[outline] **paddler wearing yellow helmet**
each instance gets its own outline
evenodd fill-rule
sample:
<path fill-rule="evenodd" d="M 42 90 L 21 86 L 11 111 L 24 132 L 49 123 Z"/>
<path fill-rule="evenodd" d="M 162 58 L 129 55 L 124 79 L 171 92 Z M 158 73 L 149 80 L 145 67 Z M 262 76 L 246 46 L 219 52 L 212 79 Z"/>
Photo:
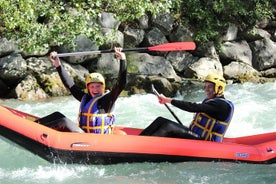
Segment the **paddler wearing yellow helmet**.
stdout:
<path fill-rule="evenodd" d="M 103 94 L 105 90 L 105 80 L 103 76 L 99 73 L 92 73 L 88 74 L 85 81 L 86 87 L 86 92 L 90 94 L 92 96 L 94 96 L 98 94 Z"/>
<path fill-rule="evenodd" d="M 120 61 L 119 65 L 119 71 L 117 81 L 113 87 L 111 91 L 105 93 L 105 80 L 101 73 L 92 73 L 88 74 L 85 81 L 86 85 L 86 90 L 84 91 L 75 84 L 73 80 L 68 74 L 64 68 L 61 64 L 60 60 L 57 56 L 57 52 L 52 52 L 50 55 L 50 59 L 58 72 L 61 79 L 63 83 L 70 91 L 73 96 L 80 102 L 79 115 L 79 120 L 78 124 L 83 131 L 88 133 L 105 134 L 112 134 L 115 121 L 115 117 L 113 111 L 115 103 L 121 92 L 125 87 L 127 78 L 127 73 L 126 58 L 125 54 L 120 47 L 115 47 L 114 51 L 116 55 Z"/>
<path fill-rule="evenodd" d="M 221 96 L 223 93 L 225 89 L 226 85 L 226 81 L 223 76 L 221 76 L 217 74 L 211 74 L 207 75 L 207 76 L 204 81 L 205 81 L 205 89 L 206 87 L 206 83 L 208 83 L 209 82 L 214 84 L 214 91 L 213 95 L 217 96 Z"/>
<path fill-rule="evenodd" d="M 158 117 L 147 127 L 142 131 L 140 135 L 149 136 L 153 136 L 170 137 L 190 139 L 195 139 L 218 142 L 222 142 L 226 131 L 231 121 L 233 115 L 234 109 L 233 103 L 229 100 L 225 99 L 223 94 L 226 86 L 226 81 L 222 76 L 215 74 L 210 74 L 206 76 L 204 81 L 206 98 L 200 103 L 190 102 L 183 100 L 179 100 L 167 97 L 162 94 L 158 96 L 159 103 L 164 104 L 169 103 L 176 107 L 185 111 L 195 113 L 194 117 L 188 128 L 182 124 L 168 119 L 163 117 Z"/>

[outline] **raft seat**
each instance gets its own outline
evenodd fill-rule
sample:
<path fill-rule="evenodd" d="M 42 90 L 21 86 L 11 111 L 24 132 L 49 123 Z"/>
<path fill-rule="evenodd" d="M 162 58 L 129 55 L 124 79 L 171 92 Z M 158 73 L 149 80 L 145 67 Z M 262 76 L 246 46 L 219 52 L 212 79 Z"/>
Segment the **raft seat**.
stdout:
<path fill-rule="evenodd" d="M 44 117 L 37 119 L 36 122 L 45 126 L 55 129 L 59 131 L 66 132 L 73 132 L 84 133 L 84 131 L 72 121 L 62 114 L 63 113 L 58 112 L 54 112 L 54 113 L 48 115 Z"/>

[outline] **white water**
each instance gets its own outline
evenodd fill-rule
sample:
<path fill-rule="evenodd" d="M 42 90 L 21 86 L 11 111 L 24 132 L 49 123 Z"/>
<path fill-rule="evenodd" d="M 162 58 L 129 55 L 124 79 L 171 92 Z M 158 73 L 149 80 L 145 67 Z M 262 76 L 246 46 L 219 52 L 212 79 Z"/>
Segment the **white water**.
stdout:
<path fill-rule="evenodd" d="M 228 163 L 199 163 L 195 162 L 179 163 L 152 163 L 122 164 L 105 166 L 83 165 L 67 165 L 51 164 L 27 151 L 13 144 L 0 136 L 0 183 L 8 184 L 25 183 L 113 183 L 199 183 L 276 183 L 276 165 L 263 165 Z M 235 112 L 230 126 L 226 134 L 227 137 L 234 137 L 276 131 L 275 115 L 276 111 L 276 83 L 256 84 L 249 83 L 229 85 L 226 90 L 225 96 L 235 104 Z M 117 124 L 136 127 L 144 128 L 158 116 L 164 116 L 171 119 L 174 119 L 164 105 L 158 104 L 156 97 L 150 93 L 146 95 L 134 95 L 130 97 L 119 98 L 116 106 Z M 27 102 L 16 100 L 4 100 L 1 104 L 32 114 L 39 116 L 44 116 L 55 111 L 60 111 L 71 119 L 76 121 L 79 103 L 71 97 L 63 97 L 37 102 Z M 204 97 L 204 90 L 191 91 L 187 93 L 178 96 L 175 98 L 196 102 L 200 102 Z M 192 118 L 193 114 L 179 110 L 172 106 L 171 108 L 184 124 L 189 125 Z"/>

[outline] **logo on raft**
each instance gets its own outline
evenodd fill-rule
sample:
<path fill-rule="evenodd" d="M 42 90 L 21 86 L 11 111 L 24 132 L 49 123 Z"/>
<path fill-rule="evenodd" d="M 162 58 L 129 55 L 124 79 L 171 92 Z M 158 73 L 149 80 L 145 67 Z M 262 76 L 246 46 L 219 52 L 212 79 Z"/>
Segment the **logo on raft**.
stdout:
<path fill-rule="evenodd" d="M 90 147 L 90 145 L 91 144 L 82 142 L 76 142 L 78 143 L 73 143 L 72 142 L 71 147 Z"/>
<path fill-rule="evenodd" d="M 235 153 L 236 157 L 249 158 L 250 157 L 248 153 L 236 153 L 236 155 Z"/>

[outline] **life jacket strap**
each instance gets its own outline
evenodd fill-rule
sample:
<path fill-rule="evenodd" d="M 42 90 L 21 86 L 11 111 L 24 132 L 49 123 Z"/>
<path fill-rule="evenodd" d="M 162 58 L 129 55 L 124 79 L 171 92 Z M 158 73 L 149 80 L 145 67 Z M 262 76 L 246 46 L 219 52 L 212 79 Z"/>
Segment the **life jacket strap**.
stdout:
<path fill-rule="evenodd" d="M 214 135 L 218 136 L 222 138 L 223 138 L 224 134 L 223 134 L 216 132 L 213 131 L 214 127 L 216 123 L 221 124 L 225 126 L 228 126 L 228 123 L 226 122 L 218 121 L 215 119 L 211 117 L 204 113 L 197 113 L 195 118 L 194 119 L 192 123 L 191 128 L 192 130 L 195 127 L 202 129 L 201 137 L 204 137 L 204 140 L 211 140 L 213 136 Z M 204 126 L 198 123 L 201 122 L 202 118 L 202 116 L 204 116 L 208 118 L 207 122 L 206 122 L 205 126 Z"/>

